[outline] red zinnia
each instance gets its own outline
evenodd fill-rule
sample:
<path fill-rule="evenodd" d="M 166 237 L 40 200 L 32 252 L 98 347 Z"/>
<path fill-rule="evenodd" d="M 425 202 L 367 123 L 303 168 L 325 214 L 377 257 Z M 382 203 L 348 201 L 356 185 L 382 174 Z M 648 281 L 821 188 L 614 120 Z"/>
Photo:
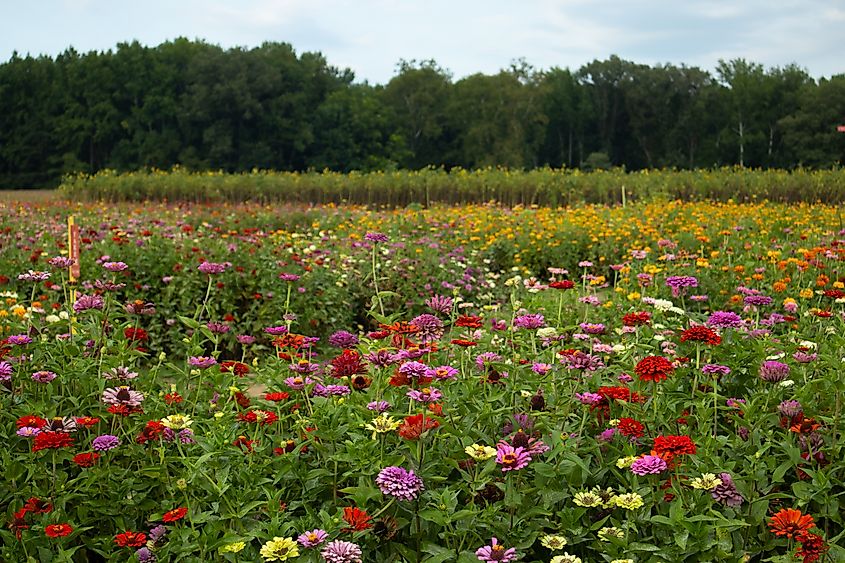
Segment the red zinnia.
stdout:
<path fill-rule="evenodd" d="M 367 368 L 360 355 L 357 351 L 344 349 L 340 355 L 331 360 L 332 371 L 332 375 L 337 378 L 367 373 Z"/>
<path fill-rule="evenodd" d="M 117 534 L 114 538 L 114 542 L 120 547 L 141 547 L 145 545 L 146 541 L 146 536 L 144 533 L 131 531 L 126 531 L 125 533 Z"/>
<path fill-rule="evenodd" d="M 51 538 L 55 538 L 64 537 L 72 533 L 73 529 L 69 524 L 64 523 L 60 524 L 52 524 L 45 527 L 45 534 Z"/>
<path fill-rule="evenodd" d="M 783 508 L 770 519 L 769 526 L 770 530 L 777 536 L 784 536 L 790 539 L 796 539 L 803 535 L 807 534 L 814 525 L 814 518 L 810 515 L 803 515 L 800 510 L 789 508 Z"/>
<path fill-rule="evenodd" d="M 270 393 L 265 393 L 264 399 L 273 402 L 278 402 L 283 401 L 289 399 L 289 394 L 286 392 L 272 392 Z"/>
<path fill-rule="evenodd" d="M 73 438 L 69 434 L 60 432 L 44 431 L 35 436 L 32 448 L 32 452 L 36 452 L 45 449 L 59 449 L 71 446 L 74 444 Z"/>
<path fill-rule="evenodd" d="M 95 465 L 100 456 L 99 454 L 94 452 L 84 453 L 78 454 L 73 457 L 73 461 L 76 465 L 80 467 L 85 468 L 91 467 Z"/>
<path fill-rule="evenodd" d="M 180 403 L 184 401 L 183 397 L 177 392 L 168 393 L 164 396 L 164 400 L 167 405 L 171 405 Z"/>
<path fill-rule="evenodd" d="M 99 423 L 100 419 L 96 417 L 91 417 L 86 416 L 82 417 L 76 417 L 75 420 L 78 425 L 83 426 L 87 428 L 90 428 L 94 426 Z"/>
<path fill-rule="evenodd" d="M 708 327 L 701 325 L 697 326 L 693 326 L 683 331 L 681 337 L 681 342 L 685 342 L 689 341 L 696 342 L 703 342 L 710 345 L 717 345 L 721 343 L 721 337 L 714 331 Z"/>
<path fill-rule="evenodd" d="M 644 425 L 635 419 L 629 418 L 620 418 L 619 423 L 617 426 L 617 430 L 624 436 L 629 437 L 641 438 L 644 433 Z"/>
<path fill-rule="evenodd" d="M 439 427 L 439 422 L 429 417 L 424 417 L 423 413 L 406 417 L 399 427 L 397 431 L 400 437 L 409 440 L 418 440 L 423 432 Z"/>
<path fill-rule="evenodd" d="M 35 428 L 41 428 L 48 422 L 42 418 L 35 415 L 26 415 L 21 417 L 17 420 L 16 424 L 18 428 L 30 427 Z"/>
<path fill-rule="evenodd" d="M 143 342 L 148 340 L 148 333 L 144 329 L 138 328 L 134 328 L 130 327 L 125 329 L 124 330 L 124 335 L 128 340 L 133 341 Z"/>
<path fill-rule="evenodd" d="M 476 316 L 462 315 L 456 320 L 455 325 L 457 327 L 463 327 L 475 329 L 482 328 L 483 322 L 480 316 Z"/>
<path fill-rule="evenodd" d="M 235 361 L 223 361 L 220 365 L 220 371 L 225 373 L 226 372 L 230 372 L 237 376 L 241 377 L 249 373 L 250 369 L 248 365 L 244 363 Z"/>
<path fill-rule="evenodd" d="M 471 340 L 461 339 L 453 339 L 452 341 L 451 339 L 451 344 L 463 347 L 472 347 L 477 345 L 477 342 Z"/>
<path fill-rule="evenodd" d="M 51 512 L 53 509 L 53 505 L 47 501 L 43 501 L 35 497 L 31 497 L 25 504 L 24 507 L 27 511 L 32 512 L 38 514 L 43 514 Z"/>
<path fill-rule="evenodd" d="M 803 557 L 803 563 L 813 563 L 819 560 L 822 555 L 828 551 L 829 547 L 820 535 L 811 533 L 807 533 L 797 537 L 802 547 L 795 553 L 796 557 Z"/>
<path fill-rule="evenodd" d="M 687 454 L 691 455 L 696 453 L 696 446 L 689 436 L 683 435 L 672 435 L 662 436 L 662 435 L 655 438 L 653 449 L 657 455 L 667 460 L 679 455 Z"/>
<path fill-rule="evenodd" d="M 174 522 L 179 520 L 183 518 L 188 513 L 188 509 L 184 507 L 180 507 L 169 511 L 165 513 L 162 517 L 163 522 L 168 523 Z"/>
<path fill-rule="evenodd" d="M 136 439 L 136 442 L 140 444 L 144 444 L 149 441 L 156 440 L 164 433 L 165 427 L 160 421 L 151 420 L 147 422 L 145 427 Z"/>
<path fill-rule="evenodd" d="M 663 356 L 648 356 L 639 361 L 635 368 L 635 373 L 639 376 L 642 381 L 650 381 L 659 382 L 665 380 L 674 368 L 671 362 Z"/>
<path fill-rule="evenodd" d="M 561 281 L 556 281 L 549 283 L 549 287 L 555 289 L 566 290 L 571 289 L 575 287 L 575 283 L 570 280 L 559 280 Z"/>
<path fill-rule="evenodd" d="M 246 412 L 248 413 L 239 413 L 237 416 L 238 420 L 248 423 L 256 423 L 265 425 L 269 425 L 278 421 L 278 417 L 274 412 L 257 409 Z"/>
<path fill-rule="evenodd" d="M 360 531 L 367 530 L 373 526 L 370 522 L 371 518 L 365 511 L 355 507 L 345 507 L 343 511 L 343 519 L 351 526 L 340 531 L 345 532 Z"/>
<path fill-rule="evenodd" d="M 646 312 L 635 312 L 633 313 L 629 313 L 623 316 L 622 321 L 623 325 L 628 327 L 645 325 L 649 323 L 651 319 L 650 313 Z"/>

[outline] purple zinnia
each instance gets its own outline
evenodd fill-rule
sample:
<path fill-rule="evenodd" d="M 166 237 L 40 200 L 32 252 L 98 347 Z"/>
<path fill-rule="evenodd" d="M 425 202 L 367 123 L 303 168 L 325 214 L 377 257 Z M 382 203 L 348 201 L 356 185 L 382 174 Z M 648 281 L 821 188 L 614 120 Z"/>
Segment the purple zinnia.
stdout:
<path fill-rule="evenodd" d="M 93 440 L 92 445 L 92 449 L 99 451 L 107 451 L 116 448 L 120 443 L 119 439 L 113 435 L 100 435 Z"/>
<path fill-rule="evenodd" d="M 33 381 L 44 383 L 48 383 L 54 380 L 57 376 L 57 374 L 51 371 L 45 370 L 39 370 L 41 371 L 34 372 L 31 377 Z"/>
<path fill-rule="evenodd" d="M 737 489 L 729 473 L 720 473 L 719 476 L 721 483 L 714 488 L 711 493 L 712 498 L 722 504 L 731 507 L 738 507 L 743 503 L 744 499 Z"/>
<path fill-rule="evenodd" d="M 102 264 L 105 269 L 112 272 L 118 272 L 126 270 L 129 266 L 123 262 L 106 262 Z"/>
<path fill-rule="evenodd" d="M 138 373 L 130 371 L 130 369 L 122 366 L 113 368 L 103 374 L 103 377 L 108 380 L 113 379 L 119 379 L 123 381 L 127 381 L 138 377 Z"/>
<path fill-rule="evenodd" d="M 72 259 L 67 257 L 60 256 L 54 257 L 47 261 L 52 266 L 59 269 L 66 269 L 71 267 L 76 261 Z"/>
<path fill-rule="evenodd" d="M 447 296 L 435 295 L 425 301 L 425 305 L 435 312 L 443 314 L 448 314 L 451 312 L 454 302 L 452 298 Z"/>
<path fill-rule="evenodd" d="M 583 393 L 575 393 L 575 398 L 579 400 L 582 404 L 587 405 L 595 405 L 601 402 L 603 398 L 600 394 L 589 392 Z"/>
<path fill-rule="evenodd" d="M 789 417 L 791 418 L 803 413 L 803 408 L 799 401 L 795 400 L 785 400 L 780 403 L 778 407 L 778 411 L 781 416 Z"/>
<path fill-rule="evenodd" d="M 710 375 L 728 375 L 732 370 L 727 366 L 716 364 L 705 364 L 701 369 L 702 373 Z"/>
<path fill-rule="evenodd" d="M 382 493 L 400 500 L 412 501 L 418 497 L 420 492 L 424 490 L 424 486 L 422 480 L 415 474 L 413 470 L 407 470 L 401 467 L 395 466 L 391 466 L 385 468 L 380 471 L 375 481 Z"/>
<path fill-rule="evenodd" d="M 264 329 L 265 333 L 270 335 L 277 336 L 286 334 L 288 331 L 288 327 L 283 325 L 278 326 L 268 327 Z"/>
<path fill-rule="evenodd" d="M 219 274 L 226 270 L 228 265 L 225 263 L 204 262 L 199 265 L 197 269 L 201 272 L 205 274 Z"/>
<path fill-rule="evenodd" d="M 197 357 L 191 356 L 188 361 L 188 364 L 192 367 L 203 369 L 208 368 L 212 366 L 217 364 L 216 358 L 201 356 Z"/>
<path fill-rule="evenodd" d="M 362 552 L 359 546 L 354 543 L 341 540 L 335 540 L 328 543 L 321 552 L 322 557 L 329 563 L 361 563 Z"/>
<path fill-rule="evenodd" d="M 569 369 L 579 369 L 587 371 L 595 371 L 604 367 L 604 363 L 599 357 L 579 351 L 577 351 L 571 354 L 567 354 L 561 357 L 560 362 Z"/>
<path fill-rule="evenodd" d="M 290 282 L 298 281 L 300 278 L 300 276 L 296 274 L 288 273 L 282 273 L 279 275 L 279 279 L 283 281 Z"/>
<path fill-rule="evenodd" d="M 140 563 L 154 563 L 157 559 L 154 553 L 150 549 L 146 547 L 142 547 L 136 551 L 136 556 Z"/>
<path fill-rule="evenodd" d="M 214 334 L 224 334 L 230 332 L 230 327 L 224 323 L 218 322 L 207 322 L 206 327 Z"/>
<path fill-rule="evenodd" d="M 538 313 L 539 314 L 527 314 L 516 317 L 513 322 L 513 326 L 517 328 L 530 329 L 528 330 L 542 328 L 545 324 L 545 320 L 543 315 Z"/>
<path fill-rule="evenodd" d="M 652 455 L 645 455 L 633 462 L 630 467 L 631 472 L 637 475 L 641 476 L 661 473 L 667 469 L 667 463 L 661 457 Z"/>
<path fill-rule="evenodd" d="M 744 325 L 740 316 L 733 312 L 725 311 L 716 311 L 709 316 L 706 322 L 708 326 L 716 328 L 738 328 Z"/>
<path fill-rule="evenodd" d="M 17 335 L 12 335 L 7 338 L 7 343 L 14 345 L 24 345 L 32 343 L 32 339 L 28 336 L 23 334 Z"/>
<path fill-rule="evenodd" d="M 73 305 L 73 308 L 76 313 L 80 313 L 87 310 L 95 309 L 99 310 L 103 309 L 104 301 L 102 297 L 98 295 L 80 295 Z"/>
<path fill-rule="evenodd" d="M 443 322 L 438 318 L 433 315 L 427 313 L 418 316 L 411 320 L 411 324 L 418 329 L 417 335 L 422 344 L 426 344 L 440 339 L 444 333 Z"/>
<path fill-rule="evenodd" d="M 766 381 L 774 383 L 780 382 L 784 380 L 788 377 L 790 369 L 788 365 L 777 361 L 766 361 L 761 365 L 759 374 L 760 378 Z"/>
<path fill-rule="evenodd" d="M 405 394 L 413 400 L 426 403 L 435 402 L 442 398 L 442 394 L 438 389 L 430 387 L 410 390 Z"/>
<path fill-rule="evenodd" d="M 429 368 L 423 363 L 415 361 L 409 361 L 402 364 L 399 368 L 399 373 L 412 379 L 418 379 L 426 376 Z"/>
<path fill-rule="evenodd" d="M 243 345 L 248 345 L 253 344 L 256 340 L 254 336 L 248 335 L 237 335 L 236 338 L 239 343 Z"/>
<path fill-rule="evenodd" d="M 385 412 L 391 408 L 390 402 L 385 401 L 373 401 L 368 404 L 366 409 L 380 413 Z"/>
<path fill-rule="evenodd" d="M 367 241 L 378 243 L 385 243 L 389 241 L 388 237 L 385 234 L 377 232 L 367 232 L 364 237 Z"/>
<path fill-rule="evenodd" d="M 479 560 L 488 563 L 509 563 L 517 559 L 515 548 L 504 548 L 498 541 L 496 537 L 492 537 L 490 544 L 478 549 L 475 553 Z"/>
<path fill-rule="evenodd" d="M 328 536 L 327 532 L 321 529 L 314 529 L 300 535 L 297 540 L 300 545 L 306 548 L 315 547 L 325 541 Z"/>
<path fill-rule="evenodd" d="M 745 305 L 756 306 L 765 306 L 769 305 L 773 302 L 772 298 L 764 295 L 749 295 L 744 298 Z"/>
<path fill-rule="evenodd" d="M 358 344 L 359 340 L 356 335 L 344 330 L 341 330 L 334 333 L 329 337 L 328 341 L 331 346 L 342 349 L 352 348 Z"/>

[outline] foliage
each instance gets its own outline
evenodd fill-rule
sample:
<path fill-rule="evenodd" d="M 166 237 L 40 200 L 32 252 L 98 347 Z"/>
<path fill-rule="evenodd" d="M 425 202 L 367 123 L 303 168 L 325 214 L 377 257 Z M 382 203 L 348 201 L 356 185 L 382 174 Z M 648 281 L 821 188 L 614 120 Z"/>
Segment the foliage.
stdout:
<path fill-rule="evenodd" d="M 55 185 L 64 174 L 181 166 L 196 170 L 249 171 L 253 169 L 359 171 L 403 169 L 503 166 L 512 168 L 581 167 L 591 153 L 606 153 L 612 165 L 628 170 L 733 166 L 794 168 L 798 166 L 827 168 L 843 162 L 845 139 L 835 128 L 845 113 L 842 74 L 816 81 L 798 66 L 768 68 L 742 59 L 721 62 L 715 76 L 700 68 L 670 65 L 646 66 L 612 56 L 586 64 L 579 69 L 537 69 L 522 60 L 492 75 L 478 73 L 457 79 L 434 61 L 401 61 L 395 74 L 385 86 L 355 82 L 352 71 L 331 66 L 320 53 L 297 53 L 290 44 L 269 42 L 253 49 L 227 48 L 181 38 L 149 48 L 133 41 L 104 52 L 79 53 L 71 48 L 55 57 L 13 56 L 0 67 L 0 189 Z"/>

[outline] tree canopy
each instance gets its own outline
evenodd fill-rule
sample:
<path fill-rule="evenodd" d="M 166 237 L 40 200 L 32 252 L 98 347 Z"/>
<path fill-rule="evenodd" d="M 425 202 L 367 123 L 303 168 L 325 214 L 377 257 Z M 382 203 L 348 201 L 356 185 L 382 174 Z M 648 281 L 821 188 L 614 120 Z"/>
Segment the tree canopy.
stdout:
<path fill-rule="evenodd" d="M 540 166 L 592 167 L 599 161 L 631 170 L 656 167 L 694 168 L 733 165 L 760 167 L 829 167 L 845 162 L 845 136 L 835 126 L 845 122 L 845 74 L 816 81 L 797 65 L 769 68 L 741 59 L 720 62 L 714 74 L 696 67 L 638 64 L 615 56 L 590 62 L 579 69 L 537 69 L 521 60 L 493 75 L 477 74 L 457 79 L 434 61 L 401 61 L 393 78 L 385 85 L 356 82 L 351 70 L 334 67 L 319 53 L 298 53 L 287 43 L 267 43 L 255 48 L 224 48 L 204 42 L 179 39 L 151 47 L 136 42 L 119 44 L 114 50 L 81 54 L 70 48 L 56 57 L 13 56 L 0 66 L 0 188 L 54 185 L 63 174 L 182 165 L 193 169 L 250 170 L 254 168 L 285 170 L 328 169 L 338 171 L 460 166 L 468 168 L 498 165 L 524 169 Z"/>

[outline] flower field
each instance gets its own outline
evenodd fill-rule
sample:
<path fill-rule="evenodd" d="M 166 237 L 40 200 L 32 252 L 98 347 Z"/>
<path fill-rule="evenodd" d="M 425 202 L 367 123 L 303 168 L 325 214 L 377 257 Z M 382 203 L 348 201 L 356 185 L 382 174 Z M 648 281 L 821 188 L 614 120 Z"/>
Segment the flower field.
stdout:
<path fill-rule="evenodd" d="M 844 561 L 845 553 L 843 428 L 845 231 L 837 208 L 820 204 L 639 202 L 625 207 L 509 208 L 480 205 L 380 210 L 349 206 L 56 203 L 0 203 L 0 463 L 0 562 L 100 561 L 511 562 Z M 67 216 L 79 224 L 80 263 L 69 258 Z"/>

